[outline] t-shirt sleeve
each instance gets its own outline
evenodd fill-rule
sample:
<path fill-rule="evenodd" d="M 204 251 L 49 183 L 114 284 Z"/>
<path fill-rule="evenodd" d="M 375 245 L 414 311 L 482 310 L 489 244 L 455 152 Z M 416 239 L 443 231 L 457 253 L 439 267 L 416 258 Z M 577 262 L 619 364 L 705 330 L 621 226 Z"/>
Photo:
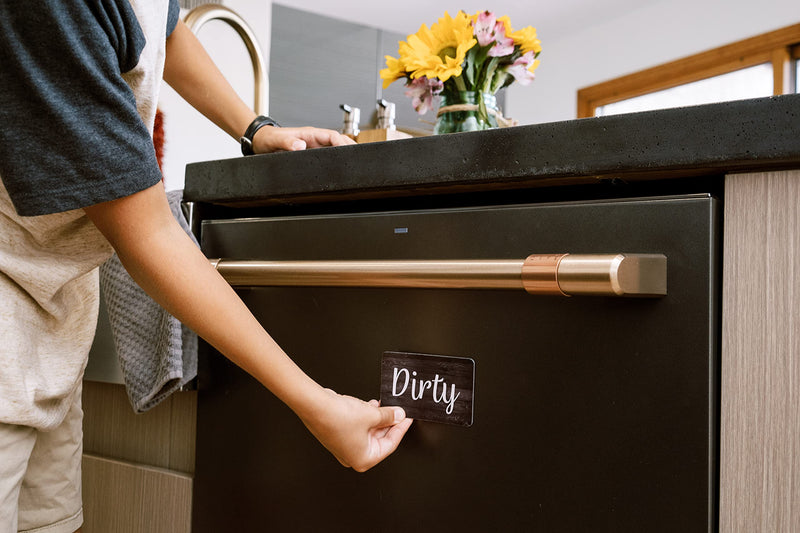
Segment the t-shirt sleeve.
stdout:
<path fill-rule="evenodd" d="M 137 112 L 134 94 L 121 75 L 134 67 L 145 44 L 144 36 L 128 1 L 63 2 L 59 0 L 44 0 L 31 9 L 21 9 L 14 0 L 0 0 L 0 176 L 19 214 L 25 216 L 62 212 L 133 194 L 157 183 L 161 178 L 151 137 Z"/>
<path fill-rule="evenodd" d="M 169 37 L 177 25 L 178 21 L 180 17 L 180 5 L 178 0 L 169 0 L 169 5 L 168 10 L 166 34 Z"/>

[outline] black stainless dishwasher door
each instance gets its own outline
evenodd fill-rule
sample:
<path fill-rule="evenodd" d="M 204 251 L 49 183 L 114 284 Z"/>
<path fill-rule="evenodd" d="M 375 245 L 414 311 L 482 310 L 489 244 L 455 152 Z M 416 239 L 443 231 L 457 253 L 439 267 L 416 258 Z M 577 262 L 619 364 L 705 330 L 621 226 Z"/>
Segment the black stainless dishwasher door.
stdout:
<path fill-rule="evenodd" d="M 714 198 L 700 196 L 343 215 L 205 221 L 201 243 L 208 258 L 291 260 L 517 259 L 532 254 L 566 253 L 581 254 L 632 253 L 662 254 L 667 257 L 667 296 L 650 298 L 532 296 L 521 290 L 413 288 L 268 287 L 236 289 L 254 314 L 300 367 L 326 388 L 367 399 L 379 396 L 382 354 L 388 350 L 471 358 L 475 363 L 473 423 L 470 427 L 415 421 L 396 454 L 363 475 L 344 468 L 310 435 L 293 413 L 256 382 L 211 349 L 201 357 L 193 531 L 200 532 L 412 532 L 488 531 L 595 532 L 704 532 L 716 529 L 717 443 L 717 210 Z"/>

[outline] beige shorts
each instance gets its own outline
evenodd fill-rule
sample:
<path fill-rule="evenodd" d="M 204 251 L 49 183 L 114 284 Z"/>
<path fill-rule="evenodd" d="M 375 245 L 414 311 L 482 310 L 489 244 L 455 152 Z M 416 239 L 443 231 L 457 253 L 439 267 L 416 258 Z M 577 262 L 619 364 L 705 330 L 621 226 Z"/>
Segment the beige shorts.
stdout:
<path fill-rule="evenodd" d="M 81 391 L 79 387 L 64 421 L 52 431 L 41 431 L 34 428 L 0 423 L 0 533 L 17 533 L 17 531 L 51 533 L 73 533 L 83 524 L 81 489 L 82 428 Z"/>

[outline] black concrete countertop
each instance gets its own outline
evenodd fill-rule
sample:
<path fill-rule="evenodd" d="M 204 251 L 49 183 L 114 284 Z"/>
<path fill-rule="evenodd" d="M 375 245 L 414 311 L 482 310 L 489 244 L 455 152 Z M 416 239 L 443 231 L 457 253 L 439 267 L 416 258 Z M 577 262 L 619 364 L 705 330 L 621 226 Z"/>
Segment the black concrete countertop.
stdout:
<path fill-rule="evenodd" d="M 570 185 L 614 178 L 629 180 L 673 178 L 800 167 L 800 94 L 775 97 L 639 113 L 523 126 L 487 131 L 407 139 L 350 146 L 261 155 L 190 164 L 187 168 L 184 200 L 243 206 L 314 203 L 369 198 L 415 196 L 440 193 L 525 189 L 547 185 Z"/>

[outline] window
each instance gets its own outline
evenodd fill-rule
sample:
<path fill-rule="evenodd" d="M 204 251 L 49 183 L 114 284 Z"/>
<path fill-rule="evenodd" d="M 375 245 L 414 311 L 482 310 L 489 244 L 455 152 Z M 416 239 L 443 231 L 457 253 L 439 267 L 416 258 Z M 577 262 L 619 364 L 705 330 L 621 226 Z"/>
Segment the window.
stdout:
<path fill-rule="evenodd" d="M 631 98 L 597 107 L 594 115 L 599 116 L 666 108 L 769 96 L 773 94 L 773 79 L 771 64 L 762 64 L 732 72 Z"/>
<path fill-rule="evenodd" d="M 796 93 L 800 92 L 800 60 L 796 60 L 794 68 L 795 68 L 795 88 L 794 92 Z"/>
<path fill-rule="evenodd" d="M 795 63 L 794 67 L 795 71 L 795 87 L 794 92 L 796 93 L 800 92 L 800 60 L 796 60 Z"/>
<path fill-rule="evenodd" d="M 793 68 L 794 68 L 795 79 L 794 84 L 794 93 L 800 93 L 800 45 L 793 47 L 793 52 L 792 57 L 795 59 Z"/>
<path fill-rule="evenodd" d="M 800 23 L 735 43 L 583 89 L 578 91 L 578 118 L 587 117 L 758 97 L 797 92 L 800 85 Z"/>

